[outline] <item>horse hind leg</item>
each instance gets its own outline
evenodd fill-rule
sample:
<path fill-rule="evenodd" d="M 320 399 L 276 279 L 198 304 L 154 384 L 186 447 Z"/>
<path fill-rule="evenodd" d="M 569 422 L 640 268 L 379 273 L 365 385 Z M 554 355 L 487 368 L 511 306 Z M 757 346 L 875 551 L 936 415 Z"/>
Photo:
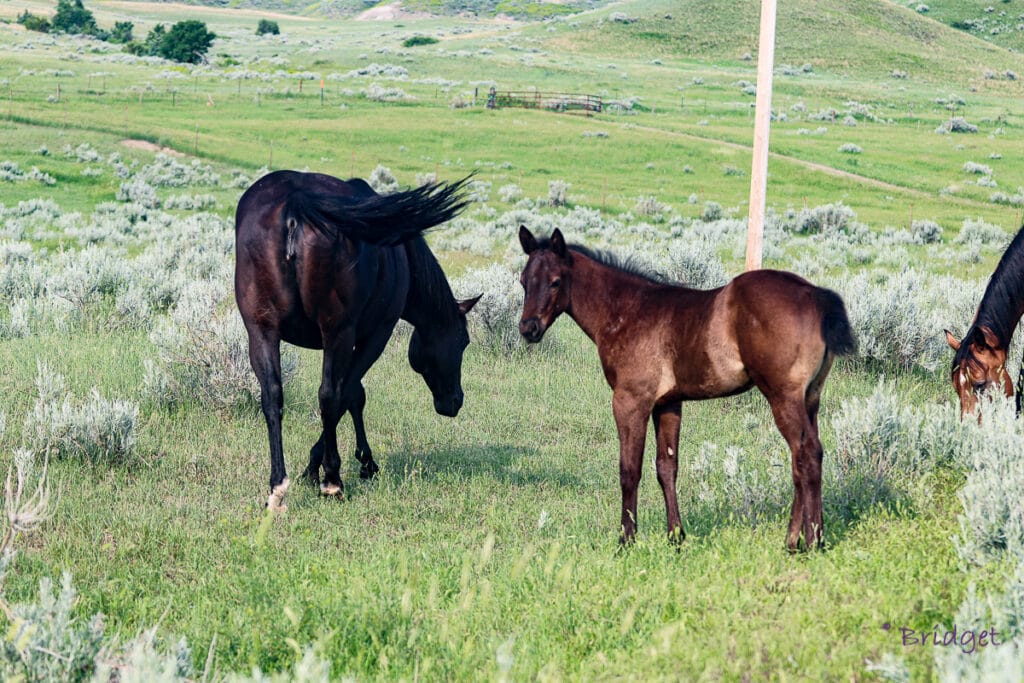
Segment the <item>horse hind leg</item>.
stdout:
<path fill-rule="evenodd" d="M 777 427 L 791 449 L 791 465 L 794 488 L 794 495 L 787 537 L 787 547 L 792 552 L 798 550 L 801 531 L 806 549 L 823 546 L 823 526 L 821 500 L 821 472 L 823 452 L 818 436 L 818 430 L 812 422 L 804 396 L 798 394 L 769 399 Z"/>
<path fill-rule="evenodd" d="M 656 466 L 657 478 L 662 490 L 666 508 L 667 531 L 670 541 L 681 544 L 685 537 L 680 518 L 676 488 L 678 465 L 678 448 L 681 404 L 675 404 L 654 411 L 654 422 L 657 445 Z"/>
<path fill-rule="evenodd" d="M 267 426 L 271 461 L 270 484 L 271 491 L 266 505 L 269 509 L 282 512 L 287 509 L 283 501 L 289 487 L 283 453 L 282 432 L 283 398 L 280 362 L 280 341 L 272 336 L 251 328 L 248 329 L 250 362 L 259 383 L 261 391 L 261 406 Z"/>

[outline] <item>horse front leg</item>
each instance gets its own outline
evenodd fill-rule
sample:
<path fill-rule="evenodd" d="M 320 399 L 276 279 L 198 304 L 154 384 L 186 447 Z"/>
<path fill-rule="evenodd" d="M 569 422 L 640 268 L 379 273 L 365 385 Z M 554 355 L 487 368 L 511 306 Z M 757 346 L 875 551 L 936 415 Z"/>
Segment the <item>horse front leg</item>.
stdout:
<path fill-rule="evenodd" d="M 650 416 L 650 407 L 645 405 L 629 394 L 616 392 L 613 396 L 613 411 L 618 431 L 620 443 L 620 484 L 622 499 L 620 545 L 629 545 L 634 540 L 637 526 L 637 494 L 642 468 L 643 452 L 645 443 L 647 421 Z"/>
<path fill-rule="evenodd" d="M 373 460 L 372 452 L 367 439 L 363 417 L 363 413 L 366 403 L 366 393 L 361 381 L 356 387 L 355 394 L 351 400 L 347 402 L 352 419 L 355 434 L 356 444 L 354 456 L 360 463 L 360 478 L 365 480 L 373 478 L 379 470 L 377 463 Z"/>
<path fill-rule="evenodd" d="M 343 492 L 343 485 L 340 475 L 340 458 L 337 445 L 337 425 L 343 413 L 343 382 L 350 369 L 352 354 L 354 334 L 351 328 L 341 330 L 334 338 L 329 345 L 325 343 L 321 383 L 318 394 L 322 425 L 321 437 L 311 451 L 311 460 L 307 475 L 312 468 L 315 473 L 320 467 L 313 467 L 317 450 L 320 454 L 324 471 L 320 487 L 321 494 L 331 496 L 340 496 Z"/>
<path fill-rule="evenodd" d="M 351 416 L 356 440 L 356 448 L 354 456 L 360 463 L 360 479 L 372 479 L 380 469 L 372 457 L 372 451 L 367 440 L 363 415 L 366 402 L 365 390 L 361 382 L 357 386 L 354 396 L 343 399 L 342 416 L 347 409 Z M 303 474 L 304 478 L 314 485 L 318 485 L 320 481 L 320 469 L 323 463 L 324 445 L 324 437 L 322 432 L 320 437 L 311 449 L 309 463 Z"/>
<path fill-rule="evenodd" d="M 280 362 L 280 341 L 273 333 L 247 326 L 250 362 L 259 383 L 261 391 L 261 406 L 267 426 L 271 462 L 270 481 L 270 494 L 267 501 L 267 507 L 272 510 L 284 512 L 286 508 L 283 501 L 289 486 L 284 459 L 282 437 L 283 395 Z"/>

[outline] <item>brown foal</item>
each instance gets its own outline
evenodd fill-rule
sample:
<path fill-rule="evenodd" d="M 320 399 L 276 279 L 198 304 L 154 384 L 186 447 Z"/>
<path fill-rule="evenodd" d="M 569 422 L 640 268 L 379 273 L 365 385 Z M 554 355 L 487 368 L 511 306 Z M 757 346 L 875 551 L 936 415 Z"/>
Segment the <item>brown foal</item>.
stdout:
<path fill-rule="evenodd" d="M 654 422 L 657 443 L 656 470 L 665 501 L 669 537 L 681 541 L 684 537 L 676 494 L 681 402 L 736 395 L 756 386 L 768 400 L 777 426 L 790 447 L 795 491 L 787 537 L 788 549 L 796 551 L 802 531 L 805 547 L 823 547 L 821 480 L 823 450 L 818 435 L 818 412 L 822 388 L 836 355 L 852 354 L 857 346 L 841 298 L 833 292 L 818 287 L 791 273 L 763 270 L 742 274 L 722 288 L 706 291 L 661 282 L 606 255 L 575 245 L 567 245 L 559 229 L 541 241 L 522 225 L 519 236 L 522 248 L 529 257 L 521 278 L 526 297 L 519 331 L 528 342 L 537 343 L 559 315 L 566 312 L 596 344 L 606 379 L 613 391 L 612 406 L 620 440 L 621 542 L 631 542 L 636 532 L 637 497 L 648 419 Z"/>

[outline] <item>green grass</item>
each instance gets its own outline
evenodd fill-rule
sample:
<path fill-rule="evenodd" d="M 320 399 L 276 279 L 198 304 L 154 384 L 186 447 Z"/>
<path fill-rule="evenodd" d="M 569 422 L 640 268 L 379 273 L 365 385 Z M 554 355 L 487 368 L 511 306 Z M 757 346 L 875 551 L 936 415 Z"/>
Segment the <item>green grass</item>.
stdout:
<path fill-rule="evenodd" d="M 77 396 L 97 385 L 105 394 L 143 403 L 137 455 L 121 466 L 55 461 L 51 470 L 59 502 L 46 529 L 29 538 L 4 589 L 9 601 L 29 600 L 40 578 L 73 572 L 82 616 L 103 611 L 112 631 L 125 638 L 159 622 L 161 633 L 188 637 L 199 666 L 214 635 L 217 671 L 284 670 L 295 657 L 292 645 L 317 644 L 337 675 L 369 679 L 479 680 L 508 674 L 514 679 L 849 680 L 866 678 L 865 663 L 889 652 L 905 655 L 916 680 L 934 678 L 932 649 L 904 649 L 885 623 L 925 630 L 953 620 L 970 583 L 998 579 L 962 570 L 950 539 L 956 533 L 962 472 L 946 472 L 927 483 L 932 497 L 852 511 L 830 503 L 840 492 L 824 491 L 830 550 L 791 557 L 782 548 L 788 509 L 782 504 L 753 526 L 696 497 L 692 481 L 680 480 L 680 495 L 688 541 L 678 553 L 663 539 L 664 508 L 649 462 L 641 486 L 639 542 L 629 552 L 618 553 L 617 437 L 595 350 L 580 334 L 566 330 L 563 351 L 502 359 L 470 346 L 463 379 L 468 403 L 455 421 L 436 416 L 397 339 L 367 377 L 369 438 L 383 471 L 373 484 L 358 481 L 347 419 L 341 426 L 347 499 L 327 502 L 296 481 L 285 516 L 269 521 L 263 513 L 268 465 L 265 425 L 255 405 L 221 414 L 194 404 L 167 413 L 148 404 L 142 392 L 143 360 L 153 353 L 146 334 L 92 332 L 4 342 L 0 347 L 0 393 L 8 399 L 6 449 L 14 447 L 31 400 L 37 358 L 65 375 Z M 260 11 L 96 2 L 100 25 L 131 17 L 139 34 L 157 22 L 200 16 L 217 34 L 247 36 L 213 45 L 213 62 L 288 56 L 287 65 L 259 64 L 253 70 L 290 72 L 257 97 L 258 80 L 227 81 L 215 69 L 184 80 L 157 77 L 180 69 L 93 61 L 88 51 L 71 60 L 67 45 L 11 50 L 32 37 L 0 24 L 0 142 L 4 158 L 57 177 L 56 190 L 25 182 L 0 184 L 3 204 L 44 196 L 82 213 L 115 196 L 120 182 L 110 174 L 88 179 L 61 149 L 83 143 L 142 162 L 151 155 L 120 144 L 130 138 L 172 148 L 221 169 L 307 168 L 349 178 L 387 165 L 404 185 L 431 171 L 448 180 L 472 172 L 492 185 L 490 205 L 504 212 L 497 188 L 518 183 L 528 198 L 546 197 L 549 180 L 568 181 L 571 203 L 622 216 L 647 194 L 692 217 L 711 199 L 743 217 L 748 197 L 753 98 L 742 94 L 738 81 L 755 81 L 756 11 L 753 3 L 631 2 L 539 25 L 458 19 L 346 22 L 275 15 L 289 43 L 252 36 Z M 778 63 L 813 64 L 812 75 L 776 76 L 774 106 L 790 118 L 773 124 L 768 204 L 777 211 L 843 201 L 874 230 L 907 226 L 912 218 L 935 219 L 952 239 L 964 218 L 981 217 L 1013 231 L 1021 222 L 1020 209 L 994 205 L 961 169 L 966 160 L 990 164 L 1001 190 L 1011 194 L 1024 183 L 1020 82 L 982 79 L 983 68 L 1008 69 L 1017 57 L 908 10 L 866 1 L 836 5 L 796 3 L 781 16 Z M 685 406 L 681 450 L 685 461 L 706 441 L 763 455 L 785 481 L 788 457 L 762 397 L 752 395 Z M 600 93 L 605 98 L 640 97 L 641 114 L 590 116 L 449 106 L 493 82 L 501 89 Z M 298 475 L 319 429 L 316 354 L 304 353 L 302 371 L 286 393 L 285 447 L 291 475 Z M 298 81 L 298 72 L 343 73 L 372 62 L 403 65 L 410 79 L 392 83 L 417 98 L 405 104 L 374 103 L 342 90 L 364 88 L 371 80 L 328 81 L 322 105 L 318 80 Z M 823 414 L 826 453 L 834 446 L 828 419 L 845 398 L 869 396 L 882 370 L 840 362 L 826 387 Z M 951 403 L 944 369 L 934 374 L 887 372 L 909 404 Z M 886 122 L 853 126 L 806 121 L 793 106 L 815 112 L 865 102 Z M 979 135 L 938 136 L 932 131 L 952 113 L 935 100 L 960 94 Z M 920 269 L 983 278 L 995 264 L 928 263 L 926 247 L 908 249 Z M 440 254 L 450 276 L 484 263 L 483 256 Z M 241 190 L 223 187 L 197 190 L 216 194 L 221 215 L 230 215 Z M 438 45 L 400 48 L 413 35 L 437 36 Z M 639 18 L 631 24 L 598 23 L 614 10 Z M 837 151 L 847 141 L 864 148 L 855 158 Z M 33 0 L 17 5 L 39 14 L 51 4 Z M 888 78 L 893 67 L 909 72 L 907 80 Z M 827 126 L 824 137 L 799 133 Z"/>
<path fill-rule="evenodd" d="M 828 509 L 829 552 L 792 558 L 783 549 L 785 507 L 752 528 L 741 521 L 710 514 L 681 478 L 680 497 L 689 539 L 678 553 L 663 538 L 664 511 L 650 466 L 641 487 L 639 543 L 627 552 L 617 552 L 617 439 L 594 349 L 576 332 L 563 353 L 502 361 L 471 347 L 463 376 L 468 402 L 456 421 L 433 415 L 427 390 L 406 367 L 402 345 L 396 341 L 367 377 L 369 437 L 383 469 L 377 482 L 360 482 L 353 458 L 345 458 L 346 501 L 324 500 L 296 481 L 286 515 L 268 522 L 260 508 L 267 474 L 265 430 L 255 405 L 234 414 L 212 414 L 200 406 L 145 416 L 136 459 L 122 467 L 56 461 L 51 471 L 59 504 L 46 532 L 32 539 L 6 589 L 10 599 L 28 599 L 38 577 L 73 571 L 83 613 L 104 612 L 112 629 L 126 635 L 159 621 L 163 632 L 184 635 L 201 655 L 215 634 L 218 670 L 278 669 L 293 657 L 287 640 L 318 644 L 338 674 L 384 679 L 414 677 L 469 679 L 497 675 L 496 651 L 511 640 L 513 678 L 726 677 L 775 672 L 797 679 L 845 678 L 862 672 L 864 659 L 901 649 L 883 622 L 923 629 L 951 621 L 967 587 L 948 539 L 955 531 L 957 477 L 937 483 L 931 507 L 917 509 L 888 505 L 853 517 Z M 36 357 L 45 357 L 82 392 L 93 382 L 112 394 L 137 397 L 146 342 L 136 337 L 85 335 L 67 349 L 58 339 L 7 343 L 0 360 L 15 371 L 4 382 L 6 395 L 29 395 Z M 788 458 L 760 395 L 686 405 L 681 450 L 685 461 L 704 440 L 734 442 L 783 465 Z M 315 405 L 317 356 L 306 353 L 301 377 L 286 392 L 285 442 L 290 472 L 296 477 L 319 428 Z M 868 392 L 872 377 L 840 367 L 827 386 L 823 418 L 845 397 Z M 906 652 L 916 672 L 930 670 L 931 651 Z M 931 383 L 914 388 L 916 401 L 945 392 Z M 16 400 L 12 415 L 27 407 Z M 346 425 L 341 443 L 352 442 Z"/>

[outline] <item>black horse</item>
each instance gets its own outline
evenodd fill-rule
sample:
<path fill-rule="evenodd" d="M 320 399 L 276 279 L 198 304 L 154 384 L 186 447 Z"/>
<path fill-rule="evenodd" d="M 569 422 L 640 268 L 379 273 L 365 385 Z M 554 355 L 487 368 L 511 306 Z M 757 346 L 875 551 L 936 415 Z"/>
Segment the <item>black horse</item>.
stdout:
<path fill-rule="evenodd" d="M 362 411 L 366 401 L 361 379 L 383 350 L 400 316 L 414 326 L 408 360 L 430 387 L 437 413 L 454 417 L 462 406 L 461 367 L 463 352 L 469 342 L 465 316 L 476 300 L 456 302 L 441 269 L 422 237 L 423 231 L 450 220 L 468 205 L 463 192 L 466 179 L 453 183 L 429 183 L 416 189 L 379 197 L 361 179 L 348 182 L 323 174 L 278 171 L 261 178 L 241 197 L 236 214 L 235 298 L 248 333 L 250 361 L 261 387 L 261 404 L 267 423 L 271 457 L 269 508 L 281 510 L 288 483 L 282 449 L 281 421 L 283 405 L 280 364 L 280 341 L 324 351 L 319 400 L 323 430 L 311 453 L 306 475 L 316 483 L 323 465 L 322 494 L 339 496 L 343 489 L 336 435 L 337 423 L 347 409 L 352 412 L 357 434 L 357 456 L 362 464 L 360 476 L 369 477 L 377 471 L 363 430 Z"/>

